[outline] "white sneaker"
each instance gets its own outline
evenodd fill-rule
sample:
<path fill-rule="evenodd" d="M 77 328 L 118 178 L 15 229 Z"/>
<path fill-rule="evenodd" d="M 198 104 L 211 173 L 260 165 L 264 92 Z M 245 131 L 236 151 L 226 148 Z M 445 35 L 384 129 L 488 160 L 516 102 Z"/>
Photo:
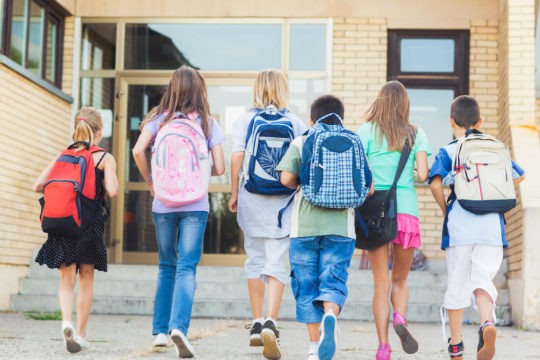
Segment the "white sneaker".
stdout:
<path fill-rule="evenodd" d="M 193 346 L 189 342 L 187 338 L 181 331 L 175 329 L 171 331 L 171 339 L 175 345 L 177 354 L 181 358 L 191 358 L 195 356 L 195 352 Z"/>
<path fill-rule="evenodd" d="M 309 353 L 307 359 L 308 360 L 319 360 L 318 354 L 316 353 Z"/>
<path fill-rule="evenodd" d="M 157 334 L 153 342 L 152 346 L 155 347 L 165 347 L 169 344 L 168 343 L 169 340 L 167 335 L 162 333 L 158 333 L 160 334 Z"/>
<path fill-rule="evenodd" d="M 90 343 L 85 339 L 82 336 L 76 335 L 75 334 L 74 341 L 80 345 L 81 349 L 89 349 L 90 347 Z"/>
<path fill-rule="evenodd" d="M 62 324 L 62 332 L 64 343 L 65 346 L 68 352 L 72 353 L 76 353 L 80 351 L 81 349 L 81 345 L 75 341 L 76 334 L 72 324 L 68 321 L 64 321 Z"/>

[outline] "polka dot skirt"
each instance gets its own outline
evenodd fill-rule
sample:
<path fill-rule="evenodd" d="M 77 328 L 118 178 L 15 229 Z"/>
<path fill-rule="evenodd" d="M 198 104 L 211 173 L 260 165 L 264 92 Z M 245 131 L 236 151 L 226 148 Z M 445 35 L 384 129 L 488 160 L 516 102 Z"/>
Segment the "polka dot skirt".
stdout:
<path fill-rule="evenodd" d="M 68 266 L 76 263 L 78 268 L 81 264 L 94 264 L 96 270 L 107 271 L 107 255 L 104 243 L 104 223 L 100 216 L 93 225 L 92 225 L 79 237 L 49 234 L 47 241 L 42 246 L 37 256 L 35 261 L 41 265 L 45 264 L 50 268 L 59 268 L 62 263 Z M 96 168 L 96 192 L 98 198 L 103 196 L 103 186 L 104 172 Z M 101 202 L 98 202 L 99 209 L 98 214 L 101 214 L 102 206 Z"/>

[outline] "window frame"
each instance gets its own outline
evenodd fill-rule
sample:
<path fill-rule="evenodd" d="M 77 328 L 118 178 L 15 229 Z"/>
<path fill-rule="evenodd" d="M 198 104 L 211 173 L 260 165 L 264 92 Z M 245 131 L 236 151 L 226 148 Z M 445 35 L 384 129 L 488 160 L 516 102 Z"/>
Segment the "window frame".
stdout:
<path fill-rule="evenodd" d="M 25 41 L 24 45 L 25 49 L 23 61 L 23 64 L 16 63 L 26 70 L 30 71 L 28 67 L 29 28 L 29 19 L 30 15 L 29 11 L 32 1 L 44 9 L 44 19 L 42 31 L 42 47 L 41 51 L 42 61 L 41 60 L 39 75 L 35 75 L 40 79 L 60 89 L 62 85 L 62 72 L 64 45 L 64 37 L 65 17 L 70 14 L 60 6 L 49 0 L 27 0 L 25 6 Z M 3 11 L 2 26 L 0 54 L 10 58 L 12 19 L 13 0 L 3 0 Z M 50 21 L 54 22 L 57 26 L 55 41 L 56 48 L 54 69 L 55 73 L 55 77 L 54 81 L 49 80 L 46 75 L 47 59 L 47 48 L 48 26 Z"/>
<path fill-rule="evenodd" d="M 399 80 L 407 87 L 423 89 L 435 88 L 442 89 L 454 89 L 456 96 L 467 94 L 469 93 L 469 63 L 470 41 L 470 34 L 469 30 L 411 30 L 393 29 L 388 31 L 388 53 L 387 80 Z M 400 41 L 403 39 L 451 39 L 455 41 L 454 54 L 454 72 L 407 72 L 401 71 L 401 50 Z"/>

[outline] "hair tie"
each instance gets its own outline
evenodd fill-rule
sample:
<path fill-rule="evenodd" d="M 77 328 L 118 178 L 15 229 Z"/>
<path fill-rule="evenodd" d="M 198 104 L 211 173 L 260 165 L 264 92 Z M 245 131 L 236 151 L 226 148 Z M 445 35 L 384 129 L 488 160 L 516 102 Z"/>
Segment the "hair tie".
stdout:
<path fill-rule="evenodd" d="M 81 121 L 85 121 L 86 123 L 86 119 L 81 117 L 78 119 Z"/>

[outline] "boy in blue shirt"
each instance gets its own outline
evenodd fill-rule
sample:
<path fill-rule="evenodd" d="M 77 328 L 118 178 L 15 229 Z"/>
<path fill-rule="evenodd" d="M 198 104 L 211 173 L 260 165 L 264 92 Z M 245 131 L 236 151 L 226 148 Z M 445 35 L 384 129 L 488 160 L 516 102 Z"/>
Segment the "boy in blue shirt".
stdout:
<path fill-rule="evenodd" d="M 456 98 L 452 103 L 450 123 L 456 140 L 441 148 L 431 168 L 428 181 L 433 195 L 445 217 L 441 248 L 446 251 L 448 279 L 443 307 L 448 313 L 451 335 L 448 349 L 451 360 L 463 359 L 463 342 L 461 336 L 462 317 L 464 309 L 472 304 L 477 306 L 480 316 L 479 341 L 477 351 L 477 359 L 492 359 L 495 353 L 496 330 L 492 320 L 498 292 L 492 281 L 499 269 L 503 258 L 503 248 L 509 247 L 505 236 L 503 215 L 496 212 L 479 215 L 466 210 L 454 199 L 446 204 L 442 186 L 455 184 L 452 172 L 452 162 L 458 140 L 465 136 L 467 130 L 479 128 L 482 124 L 478 104 L 473 97 L 464 95 Z M 512 173 L 515 185 L 524 180 L 524 171 L 512 161 Z"/>

